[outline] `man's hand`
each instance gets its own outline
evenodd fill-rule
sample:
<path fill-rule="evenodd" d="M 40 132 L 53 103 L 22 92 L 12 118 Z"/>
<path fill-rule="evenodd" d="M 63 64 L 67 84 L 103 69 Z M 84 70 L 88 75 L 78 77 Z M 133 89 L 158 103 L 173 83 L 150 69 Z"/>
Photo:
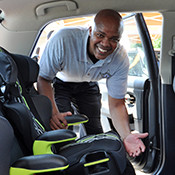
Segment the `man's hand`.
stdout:
<path fill-rule="evenodd" d="M 136 133 L 131 133 L 133 134 L 129 134 L 123 141 L 125 148 L 128 154 L 133 157 L 138 156 L 143 152 L 145 151 L 145 146 L 141 140 L 143 138 L 147 137 L 148 135 L 148 133 L 142 133 L 144 134 Z"/>
<path fill-rule="evenodd" d="M 68 127 L 67 122 L 65 118 L 65 116 L 72 115 L 72 113 L 71 112 L 67 112 L 61 113 L 58 112 L 54 114 L 50 120 L 50 125 L 51 129 L 55 130 L 60 129 L 67 129 Z"/>

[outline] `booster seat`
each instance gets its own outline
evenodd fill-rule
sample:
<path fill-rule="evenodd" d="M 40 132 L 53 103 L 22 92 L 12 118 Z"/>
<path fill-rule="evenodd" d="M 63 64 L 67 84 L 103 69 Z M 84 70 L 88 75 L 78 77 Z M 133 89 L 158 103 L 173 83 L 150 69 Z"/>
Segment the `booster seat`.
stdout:
<path fill-rule="evenodd" d="M 43 97 L 48 105 L 48 109 L 39 104 L 40 100 L 37 99 L 41 97 L 34 88 L 33 84 L 37 77 L 33 67 L 38 67 L 37 63 L 30 58 L 26 56 L 8 53 L 4 48 L 0 48 L 0 75 L 1 79 L 0 83 L 1 91 L 1 102 L 5 112 L 5 116 L 10 122 L 17 138 L 22 146 L 25 155 L 38 155 L 51 154 L 55 153 L 64 157 L 68 160 L 69 167 L 63 171 L 55 172 L 57 174 L 73 175 L 77 174 L 86 175 L 100 175 L 135 174 L 133 169 L 126 157 L 124 146 L 117 133 L 111 131 L 109 132 L 96 135 L 86 136 L 77 140 L 74 132 L 69 130 L 65 130 L 49 131 L 50 108 L 51 106 L 48 98 Z M 36 110 L 38 116 L 37 120 L 40 122 L 35 122 L 36 117 L 32 109 L 32 104 Z M 83 122 L 87 121 L 86 117 L 82 115 L 79 119 Z M 77 119 L 75 115 L 71 121 L 73 125 Z M 24 100 L 22 96 L 23 92 L 27 92 Z M 49 132 L 45 132 L 44 127 L 46 127 Z M 27 103 L 30 98 L 31 102 Z M 21 68 L 23 72 L 21 76 Z M 28 104 L 29 108 L 25 105 Z M 39 68 L 37 68 L 37 74 Z M 27 68 L 25 63 L 27 63 Z M 21 86 L 23 90 L 21 91 Z"/>

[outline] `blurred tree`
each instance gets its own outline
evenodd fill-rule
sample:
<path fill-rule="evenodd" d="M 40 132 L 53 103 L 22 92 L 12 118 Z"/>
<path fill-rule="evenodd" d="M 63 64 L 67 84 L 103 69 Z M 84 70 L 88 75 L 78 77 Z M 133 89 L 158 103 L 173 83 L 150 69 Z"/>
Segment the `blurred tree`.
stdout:
<path fill-rule="evenodd" d="M 161 38 L 159 38 L 153 41 L 153 45 L 154 49 L 160 49 L 161 45 Z"/>

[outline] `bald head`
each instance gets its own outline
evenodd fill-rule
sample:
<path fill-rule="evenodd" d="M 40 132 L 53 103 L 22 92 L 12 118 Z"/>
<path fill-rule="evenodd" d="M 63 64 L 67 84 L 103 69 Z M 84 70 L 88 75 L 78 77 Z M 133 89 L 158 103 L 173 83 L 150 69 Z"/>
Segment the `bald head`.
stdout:
<path fill-rule="evenodd" d="M 95 58 L 103 60 L 104 59 L 114 52 L 117 47 L 122 35 L 123 29 L 123 25 L 122 18 L 119 13 L 113 10 L 107 9 L 106 9 L 97 13 L 96 17 L 95 15 L 93 26 L 91 26 L 89 27 L 88 50 L 90 54 L 95 56 Z"/>
<path fill-rule="evenodd" d="M 100 11 L 96 14 L 96 15 L 94 19 L 94 26 L 105 25 L 105 26 L 109 26 L 110 28 L 114 28 L 116 30 L 120 33 L 120 38 L 123 32 L 123 21 L 121 16 L 118 12 L 111 9 L 105 9 Z"/>
<path fill-rule="evenodd" d="M 97 18 L 109 17 L 110 18 L 111 17 L 117 19 L 115 20 L 119 20 L 122 19 L 121 15 L 116 11 L 115 11 L 111 9 L 105 9 L 100 11 L 96 14 L 95 19 L 95 21 L 99 19 Z"/>

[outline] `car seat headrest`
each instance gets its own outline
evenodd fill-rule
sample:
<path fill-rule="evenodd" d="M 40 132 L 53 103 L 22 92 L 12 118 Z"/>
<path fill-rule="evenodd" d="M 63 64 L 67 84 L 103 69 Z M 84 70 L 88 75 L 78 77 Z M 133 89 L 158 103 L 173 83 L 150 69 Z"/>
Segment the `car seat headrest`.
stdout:
<path fill-rule="evenodd" d="M 11 85 L 15 84 L 17 79 L 17 75 L 18 75 L 16 63 L 14 61 L 10 56 L 2 52 L 0 52 L 0 68 L 1 80 L 1 84 L 3 79 L 4 83 Z"/>
<path fill-rule="evenodd" d="M 30 57 L 18 54 L 9 53 L 9 52 L 4 49 L 5 48 L 0 47 L 0 52 L 6 53 L 6 54 L 11 56 L 15 62 L 17 66 L 18 70 L 18 74 L 19 74 L 18 78 L 23 80 L 22 81 L 22 82 L 25 88 L 26 89 L 30 89 L 32 87 L 33 83 L 37 81 L 38 74 L 39 70 L 39 65 L 35 62 L 37 61 L 32 60 Z"/>
<path fill-rule="evenodd" d="M 31 88 L 33 85 L 37 80 L 39 70 L 39 66 L 36 61 L 32 60 L 30 57 L 22 55 L 16 54 L 11 54 L 18 67 L 19 79 L 23 79 L 19 82 L 23 83 L 24 86 L 26 90 Z"/>
<path fill-rule="evenodd" d="M 10 56 L 2 52 L 0 52 L 0 96 L 6 96 L 9 92 L 10 87 L 14 86 L 17 80 L 17 75 L 18 75 L 16 63 L 14 61 Z"/>

